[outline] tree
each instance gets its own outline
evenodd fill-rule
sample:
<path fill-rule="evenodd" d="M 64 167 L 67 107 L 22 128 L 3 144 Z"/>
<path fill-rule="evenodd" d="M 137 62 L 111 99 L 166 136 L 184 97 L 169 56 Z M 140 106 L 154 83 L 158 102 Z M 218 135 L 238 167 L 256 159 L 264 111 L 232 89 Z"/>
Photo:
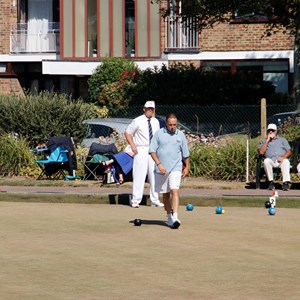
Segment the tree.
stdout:
<path fill-rule="evenodd" d="M 256 17 L 262 16 L 268 19 L 268 26 L 266 26 L 266 35 L 276 34 L 277 30 L 283 28 L 286 33 L 292 34 L 295 38 L 295 67 L 293 93 L 293 98 L 300 104 L 300 81 L 299 77 L 300 59 L 300 0 L 213 0 L 182 0 L 180 15 L 181 14 L 187 17 L 193 17 L 197 16 L 199 21 L 195 25 L 200 32 L 204 29 L 211 28 L 217 24 L 232 21 L 237 15 L 241 16 Z M 171 11 L 167 9 L 162 9 L 162 15 L 165 16 L 171 13 Z M 157 0 L 155 1 L 165 3 L 167 0 Z M 170 0 L 171 4 L 177 1 L 175 0 Z"/>
<path fill-rule="evenodd" d="M 124 74 L 136 72 L 136 66 L 132 61 L 121 58 L 108 58 L 103 60 L 102 64 L 97 67 L 91 76 L 88 80 L 89 90 L 89 97 L 90 95 L 89 101 L 93 103 L 97 103 L 103 89 L 107 85 L 114 83 L 120 80 L 120 79 L 124 79 Z"/>

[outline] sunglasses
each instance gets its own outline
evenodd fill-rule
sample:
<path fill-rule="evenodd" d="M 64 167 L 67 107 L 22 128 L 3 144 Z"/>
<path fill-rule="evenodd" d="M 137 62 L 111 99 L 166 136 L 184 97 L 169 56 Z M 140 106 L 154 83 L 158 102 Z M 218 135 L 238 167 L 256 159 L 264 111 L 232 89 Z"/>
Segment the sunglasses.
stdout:
<path fill-rule="evenodd" d="M 268 132 L 275 132 L 277 130 L 271 129 L 269 129 Z"/>

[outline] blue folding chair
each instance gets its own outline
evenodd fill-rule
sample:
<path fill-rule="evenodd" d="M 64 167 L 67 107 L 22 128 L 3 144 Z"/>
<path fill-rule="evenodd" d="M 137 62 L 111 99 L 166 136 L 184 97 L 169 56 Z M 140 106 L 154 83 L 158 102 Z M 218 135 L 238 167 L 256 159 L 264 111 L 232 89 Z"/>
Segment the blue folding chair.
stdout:
<path fill-rule="evenodd" d="M 54 180 L 59 178 L 62 177 L 64 178 L 66 174 L 65 175 L 66 163 L 67 165 L 69 160 L 68 155 L 69 150 L 64 150 L 59 146 L 51 150 L 47 148 L 35 150 L 31 150 L 31 152 L 38 153 L 44 152 L 44 155 L 45 159 L 39 160 L 35 160 L 35 161 L 39 166 L 41 168 L 41 172 L 37 179 L 38 180 L 45 178 Z"/>

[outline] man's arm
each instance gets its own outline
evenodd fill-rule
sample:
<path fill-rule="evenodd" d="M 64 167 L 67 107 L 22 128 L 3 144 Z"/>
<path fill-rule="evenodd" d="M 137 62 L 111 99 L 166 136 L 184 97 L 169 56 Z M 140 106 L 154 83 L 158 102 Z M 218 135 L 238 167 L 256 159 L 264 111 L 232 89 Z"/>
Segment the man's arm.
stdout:
<path fill-rule="evenodd" d="M 133 136 L 126 131 L 125 132 L 124 134 L 127 141 L 131 147 L 133 153 L 136 154 L 138 153 L 137 148 L 133 140 Z"/>
<path fill-rule="evenodd" d="M 278 161 L 280 162 L 284 160 L 285 159 L 290 157 L 292 153 L 292 151 L 293 150 L 289 149 L 285 152 L 285 154 L 280 157 L 278 157 Z"/>
<path fill-rule="evenodd" d="M 272 138 L 274 138 L 273 132 L 269 132 L 264 143 L 262 145 L 258 150 L 258 152 L 260 155 L 264 155 L 266 152 L 268 143 L 269 143 Z"/>
<path fill-rule="evenodd" d="M 160 173 L 165 174 L 167 171 L 160 161 L 156 153 L 154 152 L 150 152 L 150 154 L 153 160 L 157 166 L 160 172 Z"/>
<path fill-rule="evenodd" d="M 188 158 L 185 158 L 185 167 L 182 172 L 182 177 L 184 177 L 188 176 L 190 168 L 190 157 L 186 157 Z"/>

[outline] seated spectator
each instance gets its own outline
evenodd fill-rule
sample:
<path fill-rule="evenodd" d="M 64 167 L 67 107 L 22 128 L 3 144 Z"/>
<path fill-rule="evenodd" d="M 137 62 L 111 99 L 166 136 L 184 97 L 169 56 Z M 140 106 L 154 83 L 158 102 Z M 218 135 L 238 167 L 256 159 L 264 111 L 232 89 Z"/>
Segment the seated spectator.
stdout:
<path fill-rule="evenodd" d="M 104 166 L 108 166 L 113 165 L 115 172 L 114 176 L 116 181 L 120 184 L 123 184 L 126 176 L 128 177 L 132 170 L 133 164 L 133 157 L 134 153 L 132 151 L 130 146 L 128 145 L 124 150 L 123 152 L 120 152 L 111 156 L 113 157 L 110 160 L 102 162 Z"/>
<path fill-rule="evenodd" d="M 280 167 L 283 178 L 283 183 L 282 188 L 285 192 L 289 190 L 290 174 L 290 162 L 288 158 L 291 156 L 292 151 L 288 141 L 284 138 L 277 135 L 277 126 L 274 124 L 269 124 L 267 128 L 267 137 L 263 139 L 259 142 L 258 149 L 258 153 L 265 156 L 264 163 L 264 169 L 269 183 L 268 190 L 274 190 L 275 188 L 273 174 L 273 168 Z"/>

